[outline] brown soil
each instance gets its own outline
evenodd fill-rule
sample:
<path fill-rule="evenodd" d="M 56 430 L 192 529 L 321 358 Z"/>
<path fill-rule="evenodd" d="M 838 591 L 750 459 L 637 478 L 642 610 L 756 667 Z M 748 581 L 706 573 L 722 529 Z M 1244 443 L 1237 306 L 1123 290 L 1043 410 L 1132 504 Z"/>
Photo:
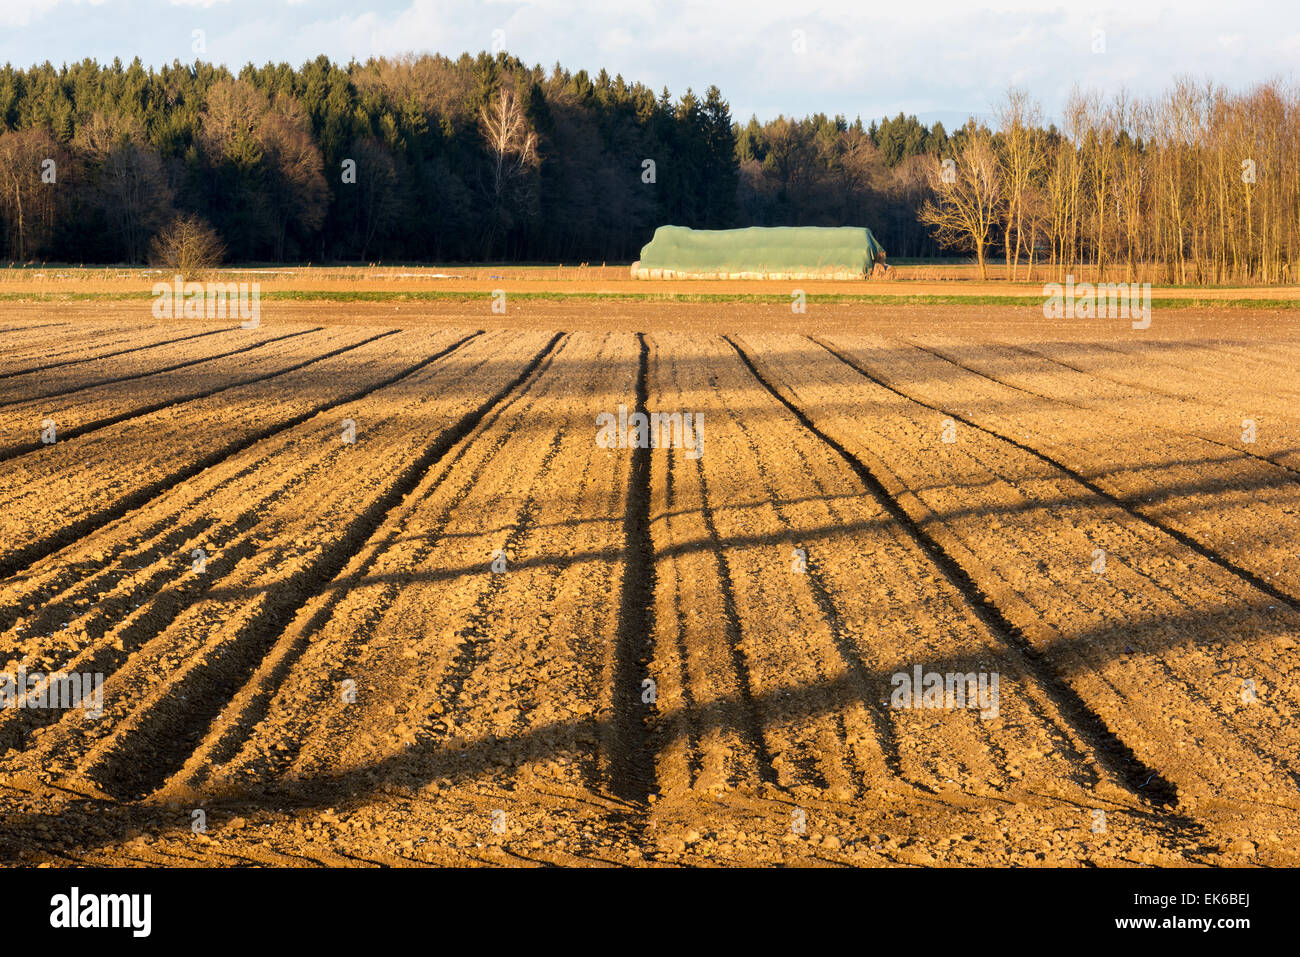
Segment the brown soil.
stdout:
<path fill-rule="evenodd" d="M 1161 310 L 1144 332 L 1123 321 L 1046 321 L 1036 309 L 811 305 L 803 316 L 782 305 L 516 302 L 501 316 L 483 304 L 263 303 L 263 326 L 151 320 L 146 302 L 0 304 L 0 666 L 105 675 L 103 716 L 72 709 L 0 709 L 0 861 L 10 864 L 295 865 L 429 864 L 1296 865 L 1300 823 L 1295 536 L 1300 507 L 1300 335 L 1290 312 Z M 595 417 L 620 409 L 703 414 L 703 450 L 601 448 Z M 894 677 L 922 671 L 999 676 L 998 708 L 896 708 Z M 45 418 L 59 428 L 54 445 L 39 439 Z"/>
<path fill-rule="evenodd" d="M 986 279 L 980 280 L 975 266 L 961 264 L 933 266 L 907 265 L 890 267 L 888 279 L 723 280 L 697 279 L 641 280 L 632 278 L 628 266 L 484 267 L 479 266 L 411 267 L 377 265 L 369 267 L 281 267 L 225 269 L 205 278 L 221 281 L 257 283 L 263 293 L 314 292 L 322 293 L 427 292 L 465 293 L 483 297 L 483 311 L 487 312 L 493 292 L 567 295 L 704 296 L 789 296 L 797 288 L 808 295 L 879 296 L 986 296 L 1042 298 L 1045 283 L 1062 279 L 1039 268 L 1031 281 L 1021 269 L 1015 281 L 1007 281 L 1005 267 L 992 266 Z M 173 278 L 161 270 L 102 268 L 0 270 L 0 292 L 3 296 L 148 294 L 157 282 L 170 282 Z M 1220 289 L 1152 283 L 1152 297 L 1180 299 L 1249 299 L 1292 300 L 1300 298 L 1300 286 L 1227 286 Z M 150 301 L 144 300 L 127 304 L 144 322 L 150 319 Z M 1093 280 L 1088 267 L 1074 270 L 1075 283 Z M 280 303 L 266 302 L 262 311 L 283 308 Z M 1106 281 L 1117 282 L 1124 277 L 1107 276 Z"/>

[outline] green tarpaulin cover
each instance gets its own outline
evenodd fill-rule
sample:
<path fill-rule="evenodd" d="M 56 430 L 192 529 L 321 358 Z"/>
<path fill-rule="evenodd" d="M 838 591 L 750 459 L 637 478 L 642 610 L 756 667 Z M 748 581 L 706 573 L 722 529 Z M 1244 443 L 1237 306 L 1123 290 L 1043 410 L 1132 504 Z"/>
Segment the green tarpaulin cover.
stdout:
<path fill-rule="evenodd" d="M 636 271 L 645 278 L 671 278 L 675 276 L 802 276 L 840 275 L 865 276 L 878 258 L 883 259 L 884 251 L 868 228 L 860 227 L 755 227 L 727 230 L 698 230 L 675 226 L 660 226 L 644 249 Z"/>

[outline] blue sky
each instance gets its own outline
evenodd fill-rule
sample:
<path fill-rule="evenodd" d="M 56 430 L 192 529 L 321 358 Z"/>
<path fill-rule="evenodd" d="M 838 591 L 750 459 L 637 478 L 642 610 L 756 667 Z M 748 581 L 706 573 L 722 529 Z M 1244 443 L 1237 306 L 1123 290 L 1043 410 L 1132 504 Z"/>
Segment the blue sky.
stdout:
<path fill-rule="evenodd" d="M 0 60 L 17 64 L 139 57 L 148 65 L 193 60 L 193 30 L 204 30 L 206 58 L 237 68 L 247 62 L 287 61 L 296 65 L 323 52 L 337 60 L 428 50 L 453 55 L 500 46 L 529 63 L 611 71 L 675 93 L 718 83 L 739 119 L 821 111 L 867 118 L 904 111 L 947 122 L 970 113 L 986 114 L 1010 84 L 1026 88 L 1053 117 L 1074 83 L 1108 91 L 1159 92 L 1180 72 L 1241 89 L 1266 78 L 1296 81 L 1300 62 L 1300 5 L 1290 2 L 1132 2 L 1098 6 L 1050 0 L 997 0 L 984 6 L 957 0 L 883 3 L 866 0 L 810 2 L 747 0 L 382 0 L 0 0 Z"/>

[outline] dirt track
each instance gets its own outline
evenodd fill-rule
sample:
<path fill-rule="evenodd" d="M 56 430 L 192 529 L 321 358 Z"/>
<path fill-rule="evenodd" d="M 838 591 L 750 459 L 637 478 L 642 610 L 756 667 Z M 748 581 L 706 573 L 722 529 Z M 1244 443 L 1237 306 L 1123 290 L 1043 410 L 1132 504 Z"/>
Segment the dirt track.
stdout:
<path fill-rule="evenodd" d="M 1300 513 L 1300 339 L 1290 313 L 1163 311 L 1145 333 L 1121 321 L 1052 323 L 1021 309 L 817 306 L 797 317 L 786 306 L 518 303 L 502 316 L 468 306 L 277 303 L 258 331 L 220 323 L 151 323 L 140 303 L 5 306 L 0 312 L 0 658 L 6 672 L 103 674 L 103 716 L 72 708 L 0 709 L 0 862 L 33 864 L 771 863 L 1296 865 L 1300 830 L 1296 534 Z M 619 410 L 702 414 L 702 448 L 601 448 L 595 418 Z M 998 677 L 996 706 L 898 707 L 895 678 L 915 671 Z"/>
<path fill-rule="evenodd" d="M 327 267 L 297 266 L 219 270 L 209 278 L 224 282 L 256 282 L 265 294 L 304 292 L 340 295 L 376 293 L 467 293 L 489 297 L 496 290 L 559 297 L 571 295 L 692 296 L 769 296 L 786 299 L 795 286 L 809 295 L 874 296 L 946 296 L 1043 297 L 1045 282 L 1065 279 L 1039 265 L 1032 280 L 1020 269 L 1016 280 L 1007 282 L 1005 266 L 990 265 L 988 280 L 980 280 L 974 264 L 894 265 L 890 280 L 861 279 L 745 280 L 689 279 L 633 280 L 628 265 L 582 266 L 461 266 L 409 267 L 375 264 L 364 267 Z M 159 269 L 52 267 L 0 270 L 0 295 L 12 300 L 25 296 L 104 297 L 148 294 L 157 281 L 170 282 L 173 277 Z M 1300 288 L 1293 284 L 1212 287 L 1167 285 L 1154 281 L 1150 294 L 1159 299 L 1236 300 L 1248 299 L 1293 300 L 1300 298 Z M 1073 273 L 1074 282 L 1096 281 L 1086 265 Z M 1105 281 L 1116 282 L 1125 277 L 1108 275 Z"/>

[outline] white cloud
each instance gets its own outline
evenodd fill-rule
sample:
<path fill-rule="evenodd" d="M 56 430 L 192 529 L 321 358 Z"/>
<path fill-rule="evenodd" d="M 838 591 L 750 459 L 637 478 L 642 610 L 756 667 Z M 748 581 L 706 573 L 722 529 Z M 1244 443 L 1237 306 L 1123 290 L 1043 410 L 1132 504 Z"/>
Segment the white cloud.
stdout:
<path fill-rule="evenodd" d="M 91 6 L 100 6 L 109 0 L 0 0 L 0 25 L 8 27 L 23 27 L 35 20 L 42 19 L 58 6 L 74 6 L 84 2 Z"/>
<path fill-rule="evenodd" d="M 614 73 L 675 94 L 717 83 L 739 117 L 820 111 L 868 117 L 888 112 L 987 111 L 1009 85 L 1026 87 L 1052 114 L 1075 83 L 1112 91 L 1123 85 L 1138 93 L 1159 92 L 1178 73 L 1191 72 L 1233 87 L 1292 72 L 1300 39 L 1300 9 L 1259 0 L 1234 0 L 1231 26 L 1225 29 L 1219 0 L 1140 0 L 1083 8 L 1068 0 L 985 0 L 978 8 L 965 0 L 927 0 L 922 4 L 870 4 L 857 0 L 818 0 L 795 6 L 784 0 L 640 0 L 626 5 L 600 0 L 326 0 L 113 0 L 109 8 L 95 9 L 105 0 L 0 0 L 0 39 L 0 57 L 17 63 L 139 56 L 153 64 L 189 58 L 189 33 L 195 26 L 207 30 L 207 56 L 237 68 L 248 62 L 302 62 L 324 53 L 339 61 L 430 50 L 451 56 L 491 49 L 495 30 L 501 30 L 506 50 L 528 63 Z M 790 49 L 792 29 L 804 30 L 808 51 L 800 56 Z M 1105 30 L 1106 53 L 1092 53 L 1093 29 Z"/>

